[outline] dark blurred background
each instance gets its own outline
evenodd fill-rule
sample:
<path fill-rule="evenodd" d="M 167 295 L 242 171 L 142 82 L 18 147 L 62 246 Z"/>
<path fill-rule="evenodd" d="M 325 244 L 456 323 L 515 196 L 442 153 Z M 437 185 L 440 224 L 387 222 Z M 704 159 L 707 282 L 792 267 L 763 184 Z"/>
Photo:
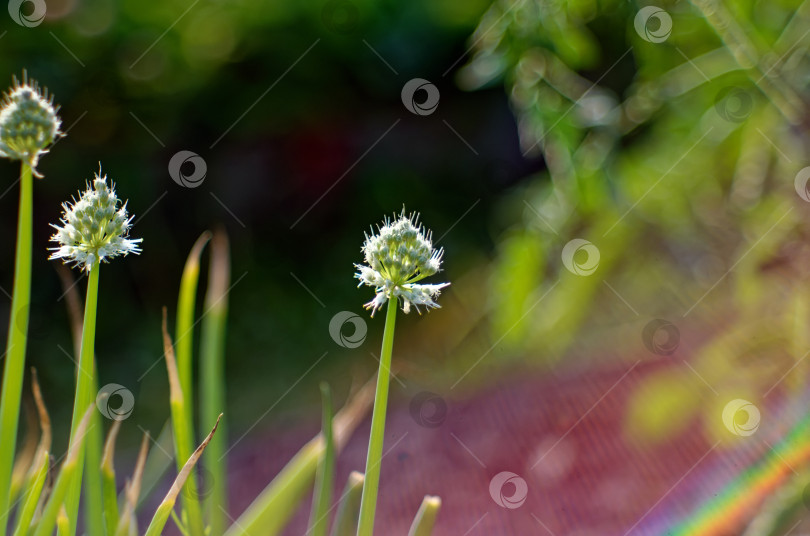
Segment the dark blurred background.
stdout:
<path fill-rule="evenodd" d="M 35 244 L 30 363 L 38 368 L 48 402 L 57 419 L 70 408 L 74 364 L 63 290 L 47 251 L 51 223 L 59 221 L 60 204 L 78 191 L 101 164 L 136 218 L 132 236 L 143 238 L 143 255 L 115 261 L 102 270 L 97 343 L 100 383 L 116 382 L 127 386 L 137 397 L 136 418 L 142 427 L 156 429 L 168 415 L 165 368 L 160 358 L 159 312 L 165 304 L 173 315 L 181 271 L 188 251 L 200 232 L 224 224 L 231 240 L 233 272 L 227 354 L 231 432 L 251 426 L 258 408 L 282 392 L 326 350 L 331 352 L 304 384 L 311 386 L 326 375 L 350 377 L 357 364 L 370 375 L 376 365 L 365 350 L 341 353 L 326 331 L 331 316 L 342 309 L 362 313 L 361 304 L 373 297 L 370 289 L 355 289 L 352 263 L 359 262 L 364 229 L 405 206 L 419 212 L 446 249 L 446 278 L 452 280 L 492 249 L 493 235 L 486 218 L 497 195 L 542 164 L 521 157 L 515 123 L 502 88 L 463 93 L 454 82 L 454 70 L 464 63 L 469 37 L 488 2 L 373 2 L 360 0 L 320 2 L 137 2 L 48 0 L 46 21 L 29 29 L 4 17 L 0 23 L 0 70 L 8 85 L 25 70 L 54 95 L 67 133 L 40 162 L 44 178 L 35 183 Z M 16 162 L 1 161 L 0 170 L 8 189 L 1 199 L 0 245 L 4 258 L 13 258 L 17 199 Z M 427 117 L 408 113 L 399 95 L 404 83 L 417 76 L 434 82 L 442 95 L 437 112 Z M 198 153 L 207 163 L 207 176 L 198 188 L 185 188 L 172 181 L 167 168 L 171 157 L 181 149 Z M 318 404 L 315 390 L 302 387 L 281 404 L 307 411 Z M 11 289 L 12 262 L 0 263 L 0 285 Z M 369 341 L 380 337 L 382 321 L 370 321 Z M 412 314 L 400 324 L 423 320 Z M 242 420 L 239 408 L 253 408 Z"/>

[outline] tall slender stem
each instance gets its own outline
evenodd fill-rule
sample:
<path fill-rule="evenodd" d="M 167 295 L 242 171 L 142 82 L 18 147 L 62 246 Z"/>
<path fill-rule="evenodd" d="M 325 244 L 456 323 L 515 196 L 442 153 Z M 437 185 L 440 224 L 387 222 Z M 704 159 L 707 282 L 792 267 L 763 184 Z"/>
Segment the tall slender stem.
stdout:
<path fill-rule="evenodd" d="M 70 442 L 71 446 L 82 438 L 76 436 L 78 428 L 86 410 L 94 402 L 95 396 L 94 390 L 96 385 L 94 355 L 94 350 L 100 263 L 95 263 L 89 272 L 80 352 L 77 369 L 77 382 L 71 429 Z M 80 444 L 77 456 L 77 469 L 65 500 L 68 517 L 71 523 L 72 533 L 75 533 L 75 526 L 78 510 L 84 464 L 86 441 Z"/>
<path fill-rule="evenodd" d="M 85 444 L 86 456 L 84 472 L 86 481 L 83 492 L 86 516 L 85 523 L 87 535 L 104 534 L 105 522 L 104 518 L 101 469 L 102 431 L 101 414 L 96 411 L 91 416 Z M 98 389 L 97 370 L 94 375 L 91 393 L 96 393 Z"/>
<path fill-rule="evenodd" d="M 381 467 L 387 405 L 389 388 L 397 304 L 397 298 L 392 298 L 388 302 L 378 375 L 365 473 L 365 481 L 361 500 L 360 515 L 357 536 L 372 536 L 373 532 Z"/>
<path fill-rule="evenodd" d="M 2 384 L 2 391 L 0 395 L 0 440 L 0 536 L 5 536 L 9 511 L 9 499 L 11 475 L 15 451 L 18 425 L 21 393 L 24 374 L 30 301 L 31 279 L 33 192 L 32 170 L 28 162 L 22 162 L 21 167 L 19 209 L 13 293 Z"/>

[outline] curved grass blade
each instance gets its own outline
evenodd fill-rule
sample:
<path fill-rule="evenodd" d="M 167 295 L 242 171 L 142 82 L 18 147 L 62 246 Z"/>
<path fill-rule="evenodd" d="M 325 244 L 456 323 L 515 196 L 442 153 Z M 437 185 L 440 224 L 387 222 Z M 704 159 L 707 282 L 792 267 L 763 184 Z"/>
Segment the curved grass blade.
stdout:
<path fill-rule="evenodd" d="M 197 448 L 182 468 L 167 494 L 162 502 L 158 507 L 144 536 L 160 536 L 167 521 L 174 507 L 177 497 L 191 472 L 216 431 L 222 415 L 221 414 L 214 427 L 202 443 Z"/>
<path fill-rule="evenodd" d="M 143 477 L 144 468 L 148 452 L 149 440 L 149 435 L 147 431 L 143 437 L 139 453 L 133 475 L 131 480 L 127 482 L 125 494 L 125 505 L 117 525 L 108 535 L 125 536 L 130 532 L 140 493 Z"/>

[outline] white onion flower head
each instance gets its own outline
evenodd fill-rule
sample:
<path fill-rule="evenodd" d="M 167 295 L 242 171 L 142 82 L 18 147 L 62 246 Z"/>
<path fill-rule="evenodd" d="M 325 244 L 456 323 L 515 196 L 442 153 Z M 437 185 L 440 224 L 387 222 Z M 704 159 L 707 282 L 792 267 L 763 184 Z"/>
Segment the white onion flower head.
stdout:
<path fill-rule="evenodd" d="M 71 263 L 89 272 L 96 263 L 105 262 L 114 257 L 131 253 L 138 254 L 142 251 L 139 246 L 142 239 L 128 239 L 132 216 L 127 215 L 126 202 L 122 203 L 117 196 L 112 182 L 108 186 L 106 176 L 101 176 L 99 172 L 76 201 L 63 204 L 63 214 L 60 220 L 61 226 L 51 224 L 57 231 L 50 240 L 57 243 L 59 247 L 51 248 L 53 252 L 49 259 L 62 259 L 66 263 Z"/>
<path fill-rule="evenodd" d="M 5 94 L 0 102 L 0 156 L 12 159 L 28 162 L 37 176 L 36 167 L 40 156 L 46 153 L 49 146 L 61 135 L 61 121 L 53 104 L 53 97 L 48 95 L 47 90 L 40 91 L 38 84 L 24 73 L 22 85 L 15 77 L 13 87 Z"/>
<path fill-rule="evenodd" d="M 360 282 L 357 286 L 366 285 L 374 287 L 376 294 L 374 299 L 364 305 L 365 309 L 371 309 L 372 315 L 390 299 L 403 301 L 403 312 L 408 313 L 412 305 L 419 311 L 420 304 L 427 309 L 440 307 L 435 300 L 443 289 L 451 283 L 429 284 L 417 284 L 420 280 L 438 273 L 441 269 L 443 250 L 433 248 L 431 232 L 425 229 L 418 220 L 419 216 L 416 212 L 406 216 L 403 208 L 402 214 L 391 219 L 386 217 L 375 233 L 367 234 L 362 250 L 365 257 L 365 264 L 355 264 L 358 271 L 355 276 Z"/>

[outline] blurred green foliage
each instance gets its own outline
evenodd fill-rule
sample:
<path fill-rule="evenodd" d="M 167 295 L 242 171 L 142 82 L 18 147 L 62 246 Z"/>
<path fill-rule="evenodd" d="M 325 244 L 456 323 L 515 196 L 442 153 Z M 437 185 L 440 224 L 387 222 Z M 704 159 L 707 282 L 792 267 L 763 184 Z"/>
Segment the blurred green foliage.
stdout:
<path fill-rule="evenodd" d="M 512 343 L 510 354 L 546 363 L 590 364 L 595 356 L 627 362 L 659 358 L 644 348 L 643 326 L 654 318 L 670 319 L 679 329 L 681 350 L 675 358 L 689 359 L 699 374 L 665 372 L 636 397 L 627 422 L 632 434 L 661 440 L 660 416 L 687 392 L 698 396 L 746 392 L 754 401 L 786 374 L 786 385 L 803 386 L 806 376 L 800 365 L 807 350 L 807 281 L 804 268 L 807 255 L 806 191 L 793 182 L 808 160 L 806 126 L 810 2 L 703 1 L 658 3 L 645 11 L 663 13 L 663 17 L 643 17 L 646 3 L 611 1 L 552 2 L 527 0 L 494 2 L 473 34 L 474 56 L 457 74 L 458 85 L 471 90 L 504 83 L 517 121 L 524 156 L 541 155 L 548 168 L 509 191 L 494 212 L 496 224 L 509 229 L 500 243 L 490 279 L 493 339 Z M 572 275 L 560 261 L 562 247 L 572 238 L 584 238 L 598 247 L 602 259 L 594 276 Z M 719 433 L 714 404 L 681 408 L 684 419 L 700 413 L 712 434 Z M 663 436 L 679 433 L 682 427 L 672 425 Z"/>

